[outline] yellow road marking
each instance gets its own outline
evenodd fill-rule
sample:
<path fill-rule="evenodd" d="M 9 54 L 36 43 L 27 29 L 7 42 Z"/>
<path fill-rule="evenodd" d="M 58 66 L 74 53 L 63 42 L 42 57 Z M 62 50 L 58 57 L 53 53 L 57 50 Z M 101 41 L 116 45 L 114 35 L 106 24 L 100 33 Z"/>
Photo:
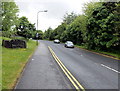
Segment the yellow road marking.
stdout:
<path fill-rule="evenodd" d="M 63 68 L 60 64 L 56 58 L 54 54 L 53 55 L 53 56 L 58 64 L 59 64 L 60 67 L 68 78 L 77 90 L 78 89 L 79 89 L 72 79 L 71 78 Z"/>
<path fill-rule="evenodd" d="M 57 56 L 56 56 L 58 60 L 59 60 L 61 64 L 68 73 L 68 75 L 69 73 L 72 78 L 73 80 L 74 78 L 74 80 L 82 90 L 83 88 L 84 90 L 83 86 L 80 85 L 80 84 L 76 79 L 70 72 L 63 64 L 58 58 Z"/>
<path fill-rule="evenodd" d="M 56 55 L 52 49 L 48 46 L 49 49 L 52 55 L 62 70 L 68 78 L 73 85 L 77 90 L 82 89 L 82 91 L 86 91 L 85 90 L 83 87 L 77 80 L 70 72 L 64 65 Z"/>

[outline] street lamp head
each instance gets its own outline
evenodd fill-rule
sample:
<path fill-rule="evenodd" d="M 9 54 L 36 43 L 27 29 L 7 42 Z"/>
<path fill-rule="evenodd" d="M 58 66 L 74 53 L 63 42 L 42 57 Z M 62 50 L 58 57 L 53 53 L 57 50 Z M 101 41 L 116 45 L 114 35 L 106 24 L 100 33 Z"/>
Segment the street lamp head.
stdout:
<path fill-rule="evenodd" d="M 44 12 L 47 12 L 49 10 L 44 10 Z"/>
<path fill-rule="evenodd" d="M 41 12 L 48 12 L 48 10 L 43 10 L 45 11 L 38 11 L 38 13 L 37 14 Z"/>

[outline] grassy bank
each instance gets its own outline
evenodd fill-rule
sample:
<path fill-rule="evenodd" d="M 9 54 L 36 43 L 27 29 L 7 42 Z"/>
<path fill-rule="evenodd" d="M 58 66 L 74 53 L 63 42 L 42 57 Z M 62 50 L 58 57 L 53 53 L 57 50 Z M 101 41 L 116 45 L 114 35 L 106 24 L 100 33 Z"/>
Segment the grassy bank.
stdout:
<path fill-rule="evenodd" d="M 118 51 L 114 52 L 108 52 L 95 50 L 91 50 L 89 51 L 95 52 L 106 55 L 111 56 L 115 58 L 120 59 L 120 52 L 119 51 L 117 52 Z M 84 46 L 74 45 L 79 48 L 86 49 Z"/>
<path fill-rule="evenodd" d="M 12 88 L 16 82 L 17 78 L 19 77 L 20 73 L 22 70 L 24 66 L 28 60 L 30 56 L 34 51 L 36 47 L 36 42 L 31 40 L 30 39 L 27 43 L 27 47 L 26 49 L 24 48 L 13 49 L 7 48 L 2 47 L 2 89 L 12 89 Z M 5 39 L 7 38 L 2 38 Z"/>
<path fill-rule="evenodd" d="M 2 87 L 2 47 L 0 45 L 0 91 L 1 91 Z M 0 37 L 0 42 L 1 44 L 2 40 Z"/>

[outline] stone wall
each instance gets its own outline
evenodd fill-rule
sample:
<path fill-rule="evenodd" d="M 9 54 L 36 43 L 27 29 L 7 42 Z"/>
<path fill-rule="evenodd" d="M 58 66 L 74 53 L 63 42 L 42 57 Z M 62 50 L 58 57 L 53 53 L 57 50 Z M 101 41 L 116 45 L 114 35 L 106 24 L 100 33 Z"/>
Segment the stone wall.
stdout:
<path fill-rule="evenodd" d="M 26 42 L 27 41 L 16 39 L 14 40 L 3 40 L 2 42 L 2 46 L 6 47 L 7 48 L 26 48 L 27 47 Z"/>

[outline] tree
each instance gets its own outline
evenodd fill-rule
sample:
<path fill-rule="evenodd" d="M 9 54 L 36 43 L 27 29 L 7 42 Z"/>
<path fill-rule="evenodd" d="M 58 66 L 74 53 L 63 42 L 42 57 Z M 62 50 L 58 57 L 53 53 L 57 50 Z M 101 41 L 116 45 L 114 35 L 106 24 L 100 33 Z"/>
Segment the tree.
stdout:
<path fill-rule="evenodd" d="M 62 42 L 66 42 L 68 39 L 67 35 L 67 31 L 64 31 L 61 35 L 60 39 Z"/>
<path fill-rule="evenodd" d="M 63 23 L 69 24 L 68 25 L 74 21 L 74 19 L 78 16 L 73 12 L 72 11 L 69 15 L 67 12 L 65 16 L 64 14 Z"/>
<path fill-rule="evenodd" d="M 110 49 L 108 50 L 119 48 L 118 46 L 120 46 L 120 40 L 119 33 L 118 31 L 120 30 L 116 29 L 119 27 L 115 25 L 117 19 L 118 22 L 119 18 L 118 19 L 119 14 L 118 13 L 114 13 L 116 12 L 116 8 L 118 4 L 117 2 L 104 2 L 101 7 L 95 8 L 93 12 L 91 17 L 88 19 L 87 30 L 87 43 L 89 48 L 92 49 L 101 50 L 105 50 Z"/>
<path fill-rule="evenodd" d="M 43 34 L 42 30 L 35 30 L 37 31 L 32 31 L 32 38 L 35 39 L 43 39 Z M 38 37 L 36 37 L 36 35 L 38 32 Z"/>
<path fill-rule="evenodd" d="M 50 40 L 55 39 L 52 37 L 55 37 L 51 34 L 53 34 L 53 30 L 50 26 L 44 33 L 44 39 L 49 39 Z"/>
<path fill-rule="evenodd" d="M 67 36 L 66 35 L 68 41 L 69 40 L 74 42 L 74 44 L 76 44 L 81 45 L 83 42 L 83 37 L 84 35 L 83 34 L 86 30 L 86 17 L 83 15 L 79 15 L 71 24 L 67 26 L 66 32 Z"/>
<path fill-rule="evenodd" d="M 83 8 L 84 14 L 87 18 L 91 17 L 94 10 L 95 9 L 98 7 L 99 7 L 103 4 L 100 2 L 88 2 L 90 3 L 85 3 Z"/>
<path fill-rule="evenodd" d="M 18 19 L 17 14 L 19 11 L 18 6 L 14 3 L 16 2 L 2 2 L 2 31 L 11 31 L 13 27 L 15 28 L 18 23 Z"/>
<path fill-rule="evenodd" d="M 43 39 L 43 34 L 42 30 L 38 30 L 36 31 L 38 34 L 38 39 Z"/>
<path fill-rule="evenodd" d="M 54 36 L 55 34 L 54 38 L 56 39 L 60 39 L 60 38 L 62 34 L 66 29 L 67 24 L 65 23 L 63 23 L 57 27 L 54 31 Z"/>
<path fill-rule="evenodd" d="M 35 24 L 31 24 L 28 20 L 28 18 L 27 18 L 23 16 L 24 17 L 19 18 L 19 23 L 17 27 L 16 26 L 17 30 L 17 34 L 26 38 L 32 38 L 34 36 L 33 33 L 35 30 L 36 32 Z"/>

